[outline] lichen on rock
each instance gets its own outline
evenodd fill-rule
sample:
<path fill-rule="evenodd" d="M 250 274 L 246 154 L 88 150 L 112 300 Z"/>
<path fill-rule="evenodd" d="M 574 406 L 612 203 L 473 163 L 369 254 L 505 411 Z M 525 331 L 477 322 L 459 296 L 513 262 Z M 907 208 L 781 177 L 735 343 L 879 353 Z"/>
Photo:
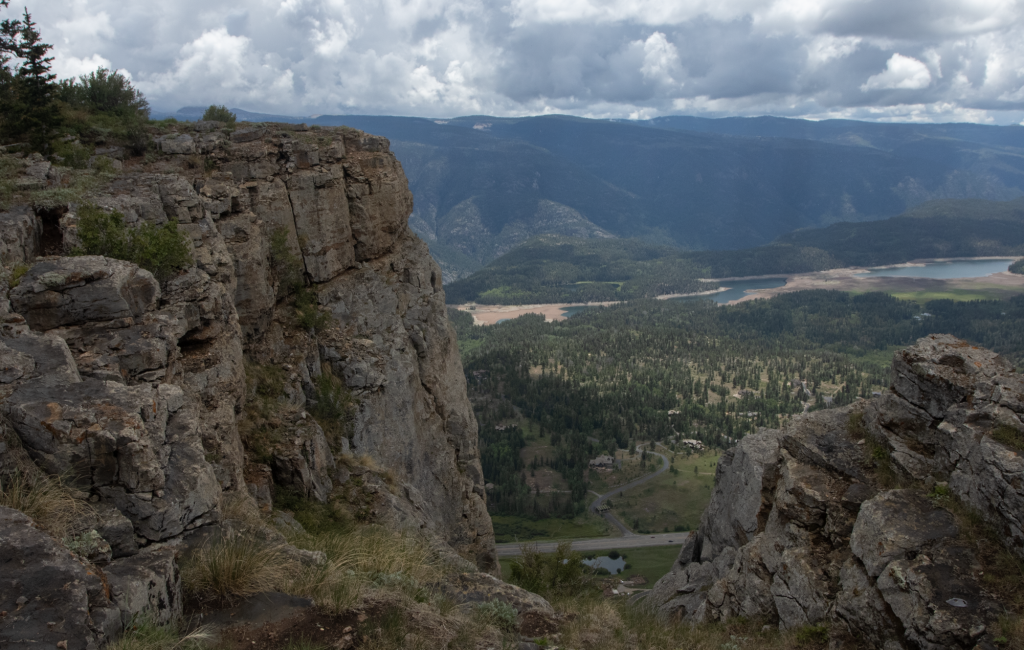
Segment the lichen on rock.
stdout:
<path fill-rule="evenodd" d="M 990 643 L 1003 606 L 984 585 L 977 551 L 962 541 L 955 517 L 927 492 L 935 484 L 989 521 L 1012 552 L 1022 555 L 1020 513 L 1024 511 L 1024 462 L 1019 453 L 991 437 L 998 426 L 1024 432 L 1024 381 L 997 355 L 947 335 L 932 335 L 894 356 L 892 389 L 880 398 L 798 417 L 781 430 L 762 430 L 741 440 L 719 460 L 715 491 L 697 532 L 689 537 L 670 573 L 657 582 L 646 599 L 667 616 L 696 623 L 740 616 L 765 618 L 785 629 L 828 623 L 835 648 L 854 640 L 879 648 L 974 648 L 981 640 Z M 883 455 L 888 474 L 878 475 L 868 447 Z"/>

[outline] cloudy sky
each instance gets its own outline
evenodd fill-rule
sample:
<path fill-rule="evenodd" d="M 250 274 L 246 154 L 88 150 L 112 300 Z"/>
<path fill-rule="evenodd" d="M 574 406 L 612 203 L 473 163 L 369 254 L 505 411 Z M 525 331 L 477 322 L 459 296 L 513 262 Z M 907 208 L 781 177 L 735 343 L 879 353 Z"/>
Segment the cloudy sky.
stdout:
<path fill-rule="evenodd" d="M 157 109 L 172 110 L 188 105 L 224 104 L 249 110 L 302 116 L 321 114 L 384 114 L 444 117 L 473 114 L 510 116 L 556 112 L 595 117 L 653 117 L 661 115 L 765 115 L 876 120 L 1021 123 L 1024 114 L 1024 0 L 234 0 L 23 0 L 55 53 L 54 71 L 66 77 L 104 66 L 125 70 Z"/>

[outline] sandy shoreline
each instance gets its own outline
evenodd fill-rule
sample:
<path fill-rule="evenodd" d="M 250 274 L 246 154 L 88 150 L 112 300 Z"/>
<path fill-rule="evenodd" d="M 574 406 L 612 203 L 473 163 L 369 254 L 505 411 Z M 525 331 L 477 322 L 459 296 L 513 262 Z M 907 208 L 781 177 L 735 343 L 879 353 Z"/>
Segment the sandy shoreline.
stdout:
<path fill-rule="evenodd" d="M 597 302 L 554 303 L 526 305 L 482 305 L 470 303 L 461 305 L 448 305 L 454 308 L 465 311 L 473 316 L 475 325 L 493 325 L 501 320 L 512 319 L 525 314 L 531 313 L 544 315 L 548 322 L 566 320 L 563 312 L 567 309 L 575 307 L 587 307 L 608 306 L 618 304 L 624 301 Z M 656 297 L 656 299 L 663 300 L 675 298 L 710 295 L 727 290 L 726 287 L 702 292 L 687 294 L 668 294 Z"/>
<path fill-rule="evenodd" d="M 872 269 L 922 266 L 928 263 L 954 261 L 1014 259 L 1011 255 L 966 258 L 935 258 L 915 260 L 898 264 L 870 267 L 850 267 L 817 272 L 794 274 L 780 274 L 708 279 L 704 280 L 721 283 L 785 277 L 785 285 L 775 288 L 752 290 L 741 298 L 725 303 L 730 305 L 755 299 L 768 298 L 796 291 L 815 289 L 866 292 L 874 291 L 908 293 L 926 291 L 939 293 L 949 291 L 984 291 L 1009 295 L 1024 292 L 1024 276 L 1005 271 L 974 278 L 942 279 L 903 277 L 856 277 Z M 542 314 L 547 321 L 560 321 L 566 318 L 563 312 L 568 308 L 615 305 L 622 301 L 538 304 L 532 305 L 449 305 L 472 315 L 477 325 L 492 325 L 501 320 L 510 319 L 529 313 Z M 660 300 L 713 294 L 727 290 L 727 286 L 719 289 L 690 294 L 670 294 L 655 297 Z"/>

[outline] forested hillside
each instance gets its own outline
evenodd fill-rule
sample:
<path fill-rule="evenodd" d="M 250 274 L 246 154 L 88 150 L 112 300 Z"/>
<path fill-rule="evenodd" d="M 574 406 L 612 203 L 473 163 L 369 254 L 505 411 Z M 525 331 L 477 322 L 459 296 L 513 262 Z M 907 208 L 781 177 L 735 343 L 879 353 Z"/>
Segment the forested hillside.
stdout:
<path fill-rule="evenodd" d="M 580 240 L 542 236 L 519 247 L 470 276 L 446 287 L 448 302 L 456 304 L 473 301 L 483 304 L 516 304 L 620 300 L 676 293 L 698 292 L 716 287 L 711 283 L 700 283 L 698 279 L 801 273 L 846 267 L 887 265 L 928 258 L 1024 255 L 1024 199 L 1005 201 L 947 199 L 927 202 L 897 217 L 873 222 L 835 224 L 826 228 L 802 230 L 784 235 L 771 245 L 739 250 L 689 252 L 632 240 Z"/>
<path fill-rule="evenodd" d="M 544 235 L 518 247 L 467 278 L 455 282 L 446 287 L 446 298 L 452 305 L 472 301 L 484 304 L 517 304 L 600 301 L 613 301 L 678 293 L 694 293 L 716 288 L 717 284 L 701 282 L 697 279 L 710 273 L 708 268 L 693 263 L 677 249 L 633 239 L 602 240 L 598 239 L 584 240 Z"/>
<path fill-rule="evenodd" d="M 588 501 L 586 471 L 588 459 L 642 439 L 670 443 L 679 436 L 723 447 L 760 426 L 776 427 L 785 418 L 804 409 L 843 405 L 889 386 L 890 350 L 933 332 L 947 332 L 1001 352 L 1014 361 L 1024 360 L 1024 299 L 965 303 L 933 301 L 925 308 L 881 294 L 850 295 L 838 292 L 808 291 L 722 308 L 707 302 L 640 301 L 582 312 L 564 322 L 548 323 L 533 314 L 490 327 L 474 326 L 468 313 L 448 310 L 458 332 L 471 397 L 480 426 L 481 454 L 486 480 L 496 485 L 487 499 L 490 513 L 536 516 L 570 515 L 580 512 Z M 521 429 L 504 425 L 531 423 L 550 435 L 556 452 L 545 462 L 565 476 L 572 494 L 554 502 L 529 491 L 518 451 L 524 445 Z"/>

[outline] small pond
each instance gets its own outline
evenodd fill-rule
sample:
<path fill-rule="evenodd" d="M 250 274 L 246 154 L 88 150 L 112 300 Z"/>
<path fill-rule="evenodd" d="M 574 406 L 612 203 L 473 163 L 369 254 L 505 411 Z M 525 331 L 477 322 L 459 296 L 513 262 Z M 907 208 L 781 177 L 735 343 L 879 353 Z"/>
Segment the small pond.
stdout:
<path fill-rule="evenodd" d="M 583 560 L 583 564 L 595 568 L 602 568 L 606 569 L 613 575 L 617 574 L 624 570 L 626 562 L 625 558 L 621 557 L 613 559 L 607 556 L 599 556 L 592 559 L 587 559 Z"/>

